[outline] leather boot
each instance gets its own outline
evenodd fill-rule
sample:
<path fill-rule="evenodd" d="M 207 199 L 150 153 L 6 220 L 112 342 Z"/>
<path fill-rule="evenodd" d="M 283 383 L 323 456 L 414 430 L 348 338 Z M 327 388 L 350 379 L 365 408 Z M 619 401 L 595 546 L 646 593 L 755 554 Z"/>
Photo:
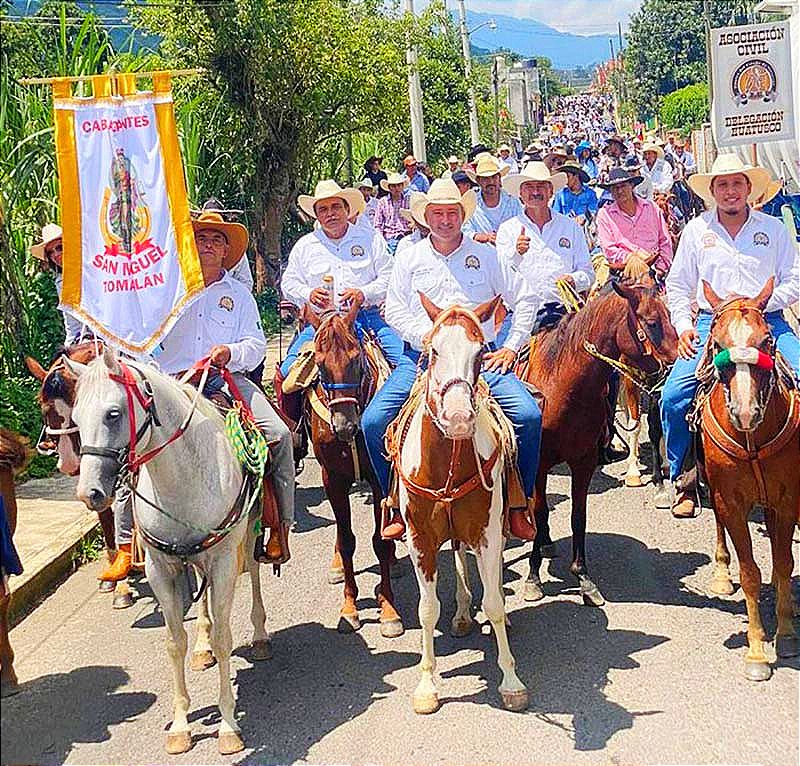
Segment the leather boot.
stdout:
<path fill-rule="evenodd" d="M 289 548 L 288 537 L 288 525 L 282 522 L 278 527 L 270 528 L 270 534 L 265 549 L 266 563 L 284 564 L 290 559 L 291 555 Z"/>
<path fill-rule="evenodd" d="M 509 520 L 509 530 L 512 536 L 527 541 L 533 541 L 536 536 L 536 527 L 532 523 L 526 508 L 514 508 L 509 510 L 508 516 Z"/>
<path fill-rule="evenodd" d="M 132 559 L 131 544 L 121 544 L 112 564 L 98 576 L 98 579 L 104 581 L 117 582 L 127 578 L 131 568 Z"/>
<path fill-rule="evenodd" d="M 387 498 L 382 501 L 383 517 L 381 536 L 382 540 L 399 540 L 406 534 L 406 526 L 399 509 L 393 505 L 391 498 Z"/>

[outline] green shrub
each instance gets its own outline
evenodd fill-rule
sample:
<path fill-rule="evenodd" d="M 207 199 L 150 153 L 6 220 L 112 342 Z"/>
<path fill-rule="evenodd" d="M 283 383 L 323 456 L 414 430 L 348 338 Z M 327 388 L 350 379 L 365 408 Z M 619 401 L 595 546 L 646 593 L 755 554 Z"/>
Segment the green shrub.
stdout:
<path fill-rule="evenodd" d="M 708 120 L 710 108 L 708 86 L 704 82 L 684 87 L 665 96 L 662 102 L 659 114 L 660 120 L 664 127 L 670 129 L 679 129 L 685 136 L 693 129 L 699 128 L 702 124 Z"/>

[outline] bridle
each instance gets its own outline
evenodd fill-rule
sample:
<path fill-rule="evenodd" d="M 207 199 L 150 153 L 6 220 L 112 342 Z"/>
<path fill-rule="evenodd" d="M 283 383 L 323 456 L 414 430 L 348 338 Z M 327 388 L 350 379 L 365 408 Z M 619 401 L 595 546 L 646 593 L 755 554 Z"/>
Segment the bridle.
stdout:
<path fill-rule="evenodd" d="M 41 431 L 37 440 L 36 447 L 37 453 L 43 456 L 55 456 L 58 452 L 58 448 L 57 443 L 58 437 L 75 435 L 79 432 L 79 428 L 74 424 L 70 416 L 69 422 L 73 424 L 67 427 L 57 428 L 51 427 L 48 423 L 49 412 L 45 416 Z M 42 384 L 42 389 L 45 388 L 47 380 L 51 374 L 65 370 L 63 362 L 59 362 L 49 370 Z M 45 436 L 52 437 L 57 437 L 56 442 L 54 446 L 44 446 L 47 444 L 53 444 L 52 440 L 45 441 Z M 48 410 L 55 405 L 49 399 L 47 403 Z"/>

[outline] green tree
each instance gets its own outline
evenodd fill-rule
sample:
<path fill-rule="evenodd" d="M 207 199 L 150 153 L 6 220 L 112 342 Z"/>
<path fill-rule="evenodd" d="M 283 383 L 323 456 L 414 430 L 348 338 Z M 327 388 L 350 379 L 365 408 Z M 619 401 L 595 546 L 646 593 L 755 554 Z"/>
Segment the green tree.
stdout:
<path fill-rule="evenodd" d="M 687 134 L 693 129 L 698 128 L 708 119 L 710 106 L 708 85 L 704 83 L 699 83 L 692 85 L 686 86 L 664 97 L 659 112 L 659 119 L 664 127 L 672 129 L 679 129 L 683 134 Z"/>

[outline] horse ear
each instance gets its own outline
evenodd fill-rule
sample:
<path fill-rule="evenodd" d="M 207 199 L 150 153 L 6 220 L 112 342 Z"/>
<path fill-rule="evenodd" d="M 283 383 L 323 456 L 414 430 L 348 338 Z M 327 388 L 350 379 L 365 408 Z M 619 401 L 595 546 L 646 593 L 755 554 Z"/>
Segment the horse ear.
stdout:
<path fill-rule="evenodd" d="M 722 302 L 722 299 L 716 294 L 711 286 L 706 280 L 702 280 L 703 294 L 713 310 Z"/>
<path fill-rule="evenodd" d="M 316 330 L 319 326 L 321 321 L 319 316 L 313 309 L 309 303 L 304 303 L 301 313 L 301 317 L 305 323 L 312 326 Z"/>
<path fill-rule="evenodd" d="M 435 321 L 441 312 L 443 310 L 438 307 L 422 292 L 418 291 L 421 303 L 426 312 L 431 320 L 431 321 Z"/>
<path fill-rule="evenodd" d="M 772 295 L 774 289 L 775 277 L 771 276 L 767 281 L 759 293 L 753 300 L 761 311 L 764 311 L 768 302 Z"/>
<path fill-rule="evenodd" d="M 488 301 L 481 304 L 475 308 L 474 312 L 478 317 L 482 323 L 487 321 L 489 318 L 493 317 L 501 300 L 501 296 L 498 294 Z"/>
<path fill-rule="evenodd" d="M 627 300 L 635 309 L 638 305 L 640 297 L 640 293 L 636 289 L 625 283 L 617 280 L 612 280 L 611 283 L 613 290 L 621 297 Z"/>
<path fill-rule="evenodd" d="M 41 382 L 43 382 L 47 376 L 47 372 L 37 360 L 30 356 L 25 356 L 24 360 L 27 368 L 34 377 Z"/>
<path fill-rule="evenodd" d="M 103 361 L 110 374 L 121 374 L 121 369 L 117 355 L 109 346 L 105 346 L 103 352 Z"/>
<path fill-rule="evenodd" d="M 65 369 L 77 378 L 79 377 L 87 370 L 88 366 L 79 362 L 72 360 L 64 353 L 61 357 L 61 361 Z"/>
<path fill-rule="evenodd" d="M 350 303 L 348 310 L 344 317 L 345 321 L 348 326 L 352 327 L 361 308 L 363 302 L 352 300 Z"/>

